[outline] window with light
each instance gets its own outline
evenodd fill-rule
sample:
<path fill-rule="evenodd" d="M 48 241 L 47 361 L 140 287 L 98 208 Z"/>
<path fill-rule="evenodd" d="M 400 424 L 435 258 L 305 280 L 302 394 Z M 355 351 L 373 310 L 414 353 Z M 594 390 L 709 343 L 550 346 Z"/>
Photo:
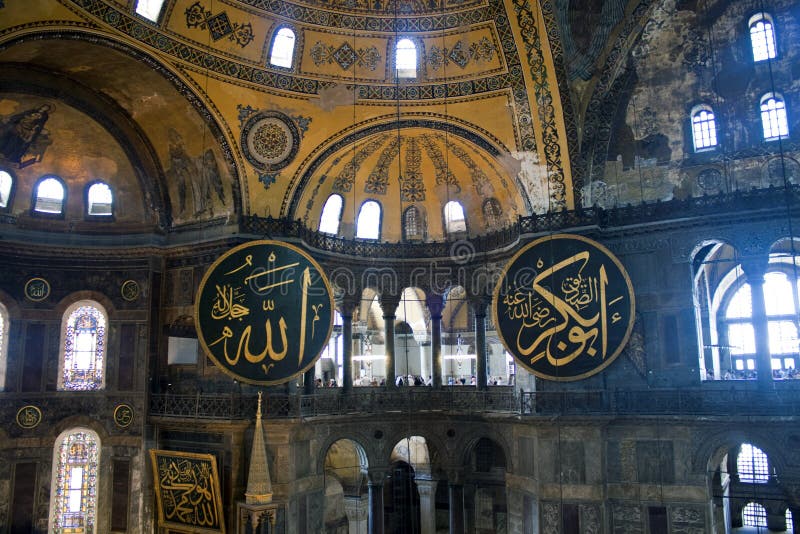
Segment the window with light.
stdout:
<path fill-rule="evenodd" d="M 113 216 L 113 197 L 111 189 L 106 183 L 99 182 L 90 186 L 87 193 L 87 214 L 91 216 Z"/>
<path fill-rule="evenodd" d="M 458 201 L 449 201 L 444 206 L 445 232 L 448 234 L 463 232 L 467 231 L 465 216 L 463 207 Z"/>
<path fill-rule="evenodd" d="M 34 212 L 49 214 L 63 214 L 64 204 L 66 194 L 64 185 L 60 180 L 54 177 L 47 177 L 39 181 L 35 188 Z"/>
<path fill-rule="evenodd" d="M 396 47 L 396 70 L 398 78 L 415 78 L 417 75 L 417 54 L 416 47 L 412 40 L 405 38 L 399 40 Z"/>
<path fill-rule="evenodd" d="M 750 35 L 754 61 L 756 62 L 768 60 L 776 57 L 776 43 L 774 27 L 771 16 L 766 13 L 759 13 L 750 18 L 749 25 Z"/>
<path fill-rule="evenodd" d="M 371 200 L 363 203 L 357 219 L 356 232 L 356 238 L 375 239 L 380 239 L 381 221 L 381 208 L 378 202 Z"/>
<path fill-rule="evenodd" d="M 737 470 L 740 482 L 751 483 L 766 483 L 769 479 L 769 464 L 767 455 L 759 448 L 747 443 L 741 445 L 739 453 L 737 457 Z"/>
<path fill-rule="evenodd" d="M 275 36 L 271 49 L 270 60 L 270 65 L 286 68 L 291 68 L 292 66 L 295 43 L 296 38 L 293 30 L 284 27 L 279 30 Z"/>
<path fill-rule="evenodd" d="M 763 505 L 756 503 L 750 502 L 742 509 L 742 520 L 743 526 L 760 527 L 767 528 L 767 516 L 766 511 Z"/>
<path fill-rule="evenodd" d="M 797 328 L 795 322 L 798 312 L 796 297 L 797 281 L 792 282 L 790 274 L 780 271 L 772 271 L 765 275 L 763 288 L 767 315 L 769 348 L 772 359 L 772 371 L 796 369 L 799 347 Z M 746 372 L 757 370 L 755 332 L 752 314 L 752 299 L 750 286 L 741 278 L 725 309 L 724 320 L 727 333 L 727 345 L 730 351 L 732 368 L 737 371 Z"/>
<path fill-rule="evenodd" d="M 135 12 L 153 22 L 157 22 L 164 2 L 164 0 L 137 0 Z"/>
<path fill-rule="evenodd" d="M 89 301 L 81 301 L 67 310 L 62 331 L 62 356 L 60 364 L 59 390 L 95 390 L 104 388 L 104 382 L 106 335 L 107 316 L 101 306 L 97 303 Z"/>
<path fill-rule="evenodd" d="M 78 533 L 91 534 L 96 531 L 98 470 L 100 443 L 97 434 L 87 429 L 72 429 L 64 433 L 56 440 L 54 452 L 50 526 L 49 532 L 56 534 Z"/>
<path fill-rule="evenodd" d="M 419 209 L 415 206 L 410 206 L 404 211 L 403 220 L 403 229 L 404 235 L 407 240 L 417 240 L 422 238 L 422 232 Z"/>
<path fill-rule="evenodd" d="M 694 148 L 697 151 L 713 148 L 717 146 L 717 134 L 714 114 L 711 108 L 707 106 L 702 106 L 694 110 L 691 117 Z"/>
<path fill-rule="evenodd" d="M 8 172 L 4 170 L 0 170 L 0 208 L 8 207 L 10 200 L 11 193 L 13 184 L 13 178 Z"/>
<path fill-rule="evenodd" d="M 342 196 L 333 193 L 327 200 L 323 208 L 320 220 L 319 231 L 322 232 L 335 235 L 338 234 L 340 225 L 343 202 Z"/>
<path fill-rule="evenodd" d="M 764 139 L 768 141 L 788 137 L 789 133 L 787 112 L 784 100 L 781 96 L 773 93 L 767 93 L 761 100 L 760 108 Z"/>

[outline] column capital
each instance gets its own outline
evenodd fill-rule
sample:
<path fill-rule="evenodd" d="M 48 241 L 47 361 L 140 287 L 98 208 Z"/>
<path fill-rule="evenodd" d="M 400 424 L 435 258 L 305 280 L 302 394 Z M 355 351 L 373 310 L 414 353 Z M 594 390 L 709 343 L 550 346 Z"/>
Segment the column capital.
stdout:
<path fill-rule="evenodd" d="M 486 295 L 477 295 L 469 297 L 468 301 L 473 310 L 474 315 L 478 317 L 485 317 L 487 314 L 487 309 L 491 303 L 491 297 Z"/>
<path fill-rule="evenodd" d="M 749 257 L 741 262 L 742 269 L 746 276 L 748 283 L 763 283 L 765 274 L 768 266 L 768 256 L 765 255 L 761 256 Z"/>
<path fill-rule="evenodd" d="M 434 318 L 441 319 L 442 314 L 445 304 L 445 298 L 441 295 L 431 293 L 426 295 L 426 304 L 432 317 Z"/>
<path fill-rule="evenodd" d="M 355 295 L 345 295 L 336 299 L 336 306 L 339 312 L 342 317 L 352 317 L 355 310 L 360 302 L 359 296 Z"/>
<path fill-rule="evenodd" d="M 383 314 L 383 318 L 394 318 L 401 299 L 401 295 L 396 295 L 385 293 L 381 293 L 379 296 L 379 301 Z"/>
<path fill-rule="evenodd" d="M 382 467 L 384 468 L 369 468 L 367 473 L 368 481 L 368 485 L 382 485 L 386 479 L 388 475 L 388 468 Z"/>

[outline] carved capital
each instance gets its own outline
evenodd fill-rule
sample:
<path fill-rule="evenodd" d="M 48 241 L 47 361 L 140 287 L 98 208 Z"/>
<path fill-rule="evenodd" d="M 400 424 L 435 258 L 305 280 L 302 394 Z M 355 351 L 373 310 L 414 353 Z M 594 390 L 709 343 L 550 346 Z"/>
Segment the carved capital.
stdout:
<path fill-rule="evenodd" d="M 487 310 L 491 302 L 491 297 L 484 295 L 477 295 L 469 298 L 469 302 L 475 316 L 478 317 L 485 317 L 487 314 Z"/>
<path fill-rule="evenodd" d="M 368 479 L 368 484 L 371 486 L 382 486 L 387 477 L 388 473 L 388 468 L 370 468 L 367 473 Z"/>
<path fill-rule="evenodd" d="M 401 299 L 401 296 L 387 293 L 382 293 L 378 296 L 384 319 L 390 318 L 394 319 L 396 315 L 395 315 Z"/>
<path fill-rule="evenodd" d="M 750 257 L 742 261 L 741 264 L 743 270 L 747 278 L 748 283 L 753 284 L 763 284 L 764 280 L 764 275 L 768 265 L 768 255 L 762 255 L 760 256 L 756 256 Z"/>
<path fill-rule="evenodd" d="M 443 310 L 445 305 L 445 300 L 443 296 L 436 294 L 430 293 L 426 295 L 426 304 L 433 319 L 441 319 Z"/>
<path fill-rule="evenodd" d="M 343 319 L 348 318 L 352 318 L 354 312 L 360 303 L 360 297 L 356 295 L 344 295 L 336 299 L 336 306 Z"/>

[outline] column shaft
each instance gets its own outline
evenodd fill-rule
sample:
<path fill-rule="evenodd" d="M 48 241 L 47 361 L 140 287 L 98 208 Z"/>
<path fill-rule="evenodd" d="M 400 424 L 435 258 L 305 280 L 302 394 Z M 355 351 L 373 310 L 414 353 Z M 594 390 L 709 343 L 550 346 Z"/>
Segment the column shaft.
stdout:
<path fill-rule="evenodd" d="M 463 485 L 459 484 L 449 484 L 448 488 L 449 492 L 449 534 L 465 534 L 464 529 L 464 492 Z"/>
<path fill-rule="evenodd" d="M 383 496 L 383 484 L 370 481 L 368 484 L 369 498 L 369 509 L 368 534 L 383 534 L 384 530 L 383 507 L 384 509 Z"/>
<path fill-rule="evenodd" d="M 352 392 L 353 382 L 352 348 L 353 346 L 352 314 L 345 315 L 341 314 L 343 323 L 342 327 L 343 343 L 343 388 L 342 392 L 346 394 Z"/>

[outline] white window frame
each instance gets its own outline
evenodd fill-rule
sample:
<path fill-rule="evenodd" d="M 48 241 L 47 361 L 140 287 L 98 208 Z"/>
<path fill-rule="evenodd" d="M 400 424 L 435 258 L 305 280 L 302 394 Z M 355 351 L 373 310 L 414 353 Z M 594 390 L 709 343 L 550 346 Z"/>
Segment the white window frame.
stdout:
<path fill-rule="evenodd" d="M 411 38 L 402 38 L 398 40 L 395 49 L 395 65 L 397 78 L 402 79 L 412 79 L 417 77 L 418 59 L 417 46 Z"/>
<path fill-rule="evenodd" d="M 780 94 L 769 92 L 764 95 L 760 101 L 760 111 L 763 133 L 765 141 L 772 141 L 786 138 L 789 136 L 788 119 L 788 114 L 784 98 Z"/>
<path fill-rule="evenodd" d="M 379 202 L 375 200 L 367 200 L 360 207 L 356 225 L 356 238 L 371 239 L 380 239 L 381 234 L 382 208 Z"/>
<path fill-rule="evenodd" d="M 771 16 L 768 13 L 762 12 L 754 15 L 748 20 L 748 25 L 750 36 L 751 48 L 753 53 L 754 63 L 776 58 L 777 54 L 775 26 Z"/>
<path fill-rule="evenodd" d="M 269 61 L 270 65 L 283 68 L 292 68 L 294 53 L 296 42 L 296 33 L 290 28 L 285 26 L 278 29 L 274 37 L 270 51 L 270 57 Z"/>
<path fill-rule="evenodd" d="M 718 144 L 716 124 L 716 118 L 713 110 L 710 106 L 704 105 L 694 107 L 691 113 L 691 119 L 693 143 L 695 152 L 707 151 L 716 148 Z"/>
<path fill-rule="evenodd" d="M 344 200 L 342 196 L 338 194 L 332 194 L 327 199 L 323 207 L 320 218 L 319 227 L 320 232 L 334 235 L 338 235 L 341 222 L 341 217 L 343 210 Z"/>

